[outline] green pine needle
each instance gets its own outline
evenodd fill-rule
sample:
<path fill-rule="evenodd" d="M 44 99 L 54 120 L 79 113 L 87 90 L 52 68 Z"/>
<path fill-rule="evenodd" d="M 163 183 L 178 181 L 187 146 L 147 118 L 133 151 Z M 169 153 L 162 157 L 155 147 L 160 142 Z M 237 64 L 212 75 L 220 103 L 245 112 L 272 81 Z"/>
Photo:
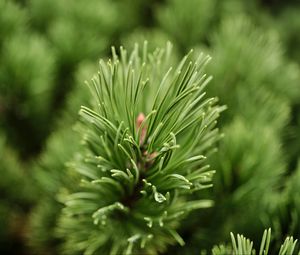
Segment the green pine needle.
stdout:
<path fill-rule="evenodd" d="M 215 246 L 212 250 L 212 255 L 224 255 L 228 254 L 239 255 L 253 255 L 257 254 L 255 249 L 253 247 L 253 242 L 242 235 L 237 234 L 236 238 L 233 233 L 230 233 L 231 237 L 231 245 L 227 246 L 223 245 Z M 284 242 L 281 246 L 278 255 L 287 255 L 300 254 L 300 250 L 297 254 L 295 247 L 297 242 L 293 237 L 287 237 Z M 269 255 L 269 248 L 271 240 L 271 229 L 269 229 L 264 231 L 258 255 Z"/>

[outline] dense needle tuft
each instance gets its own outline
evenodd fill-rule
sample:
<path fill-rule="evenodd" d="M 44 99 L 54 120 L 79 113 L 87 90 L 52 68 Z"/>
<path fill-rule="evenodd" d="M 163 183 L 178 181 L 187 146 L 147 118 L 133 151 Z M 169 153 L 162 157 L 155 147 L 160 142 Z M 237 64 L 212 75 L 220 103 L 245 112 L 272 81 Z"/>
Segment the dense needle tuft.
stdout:
<path fill-rule="evenodd" d="M 138 44 L 130 55 L 121 47 L 119 53 L 112 47 L 112 58 L 106 62 L 101 59 L 98 73 L 89 84 L 94 99 L 94 107 L 90 108 L 83 106 L 80 111 L 81 118 L 80 129 L 84 142 L 84 148 L 72 165 L 82 178 L 78 191 L 67 196 L 58 231 L 59 236 L 65 237 L 64 252 L 68 254 L 80 253 L 89 254 L 155 254 L 165 250 L 166 246 L 177 241 L 183 246 L 184 242 L 176 231 L 181 219 L 192 210 L 212 206 L 211 200 L 191 200 L 190 194 L 211 186 L 210 182 L 214 171 L 210 170 L 204 160 L 219 136 L 216 127 L 216 120 L 223 108 L 215 105 L 217 98 L 206 98 L 204 90 L 210 79 L 204 72 L 204 67 L 210 58 L 201 54 L 194 63 L 191 51 L 180 63 L 174 66 L 170 63 L 171 45 L 167 44 L 166 49 L 158 49 L 149 55 L 146 42 L 140 50 Z"/>

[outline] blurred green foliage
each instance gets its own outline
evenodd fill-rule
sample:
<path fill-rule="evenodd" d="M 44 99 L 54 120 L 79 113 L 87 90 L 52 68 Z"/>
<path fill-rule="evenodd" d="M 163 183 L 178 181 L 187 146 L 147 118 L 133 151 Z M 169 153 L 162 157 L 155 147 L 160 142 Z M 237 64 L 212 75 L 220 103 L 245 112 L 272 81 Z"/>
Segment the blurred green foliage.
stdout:
<path fill-rule="evenodd" d="M 108 56 L 111 46 L 124 45 L 128 48 L 147 39 L 151 50 L 162 46 L 169 40 L 174 44 L 174 58 L 180 57 L 193 47 L 195 51 L 203 51 L 213 56 L 207 72 L 214 78 L 207 88 L 209 96 L 217 96 L 228 108 L 222 115 L 218 125 L 225 136 L 219 143 L 218 150 L 208 158 L 216 172 L 213 189 L 206 192 L 205 196 L 215 200 L 215 207 L 203 212 L 192 213 L 184 222 L 179 231 L 186 243 L 185 247 L 175 246 L 169 248 L 165 254 L 199 254 L 200 250 L 210 250 L 217 243 L 228 240 L 229 231 L 242 233 L 258 243 L 260 234 L 264 228 L 273 227 L 273 237 L 270 248 L 273 252 L 288 234 L 300 239 L 300 173 L 299 160 L 300 154 L 300 1 L 257 0 L 253 1 L 233 0 L 161 0 L 114 0 L 65 0 L 0 0 L 0 195 L 0 254 L 56 254 L 62 240 L 55 235 L 55 228 L 61 208 L 60 197 L 67 187 L 72 190 L 73 181 L 79 178 L 68 171 L 68 163 L 80 145 L 80 138 L 76 131 L 77 113 L 81 105 L 90 103 L 89 93 L 83 81 L 90 80 L 97 70 L 97 61 Z"/>

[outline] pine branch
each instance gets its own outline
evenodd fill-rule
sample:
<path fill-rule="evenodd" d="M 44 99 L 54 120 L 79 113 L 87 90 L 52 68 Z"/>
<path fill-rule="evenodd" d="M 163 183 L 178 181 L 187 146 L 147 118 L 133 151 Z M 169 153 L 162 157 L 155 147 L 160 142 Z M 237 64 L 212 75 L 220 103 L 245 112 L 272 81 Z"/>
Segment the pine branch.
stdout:
<path fill-rule="evenodd" d="M 237 234 L 236 238 L 232 232 L 231 235 L 231 245 L 227 246 L 223 245 L 215 246 L 212 250 L 212 255 L 225 255 L 229 254 L 238 255 L 253 255 L 257 254 L 261 255 L 265 255 L 269 254 L 269 248 L 271 240 L 271 229 L 269 229 L 264 231 L 260 246 L 258 254 L 253 247 L 253 242 L 242 235 Z M 278 252 L 279 255 L 285 255 L 300 254 L 300 250 L 297 254 L 296 247 L 297 240 L 292 237 L 287 237 L 281 246 Z"/>
<path fill-rule="evenodd" d="M 152 55 L 147 52 L 147 42 L 140 52 L 138 44 L 129 56 L 124 48 L 120 48 L 120 58 L 112 48 L 112 59 L 106 63 L 101 59 L 98 75 L 89 85 L 95 100 L 94 108 L 81 107 L 80 114 L 82 118 L 80 131 L 84 139 L 84 150 L 78 160 L 73 162 L 74 168 L 83 178 L 77 193 L 70 194 L 65 201 L 65 206 L 58 227 L 58 235 L 66 239 L 64 249 L 65 254 L 83 253 L 88 254 L 131 254 L 135 253 L 155 254 L 165 250 L 167 245 L 176 241 L 182 245 L 185 243 L 176 231 L 181 219 L 193 210 L 212 206 L 212 200 L 189 200 L 189 194 L 208 187 L 214 171 L 208 171 L 205 162 L 205 156 L 219 136 L 216 127 L 216 120 L 223 108 L 215 105 L 216 98 L 205 99 L 204 89 L 211 78 L 205 76 L 203 69 L 210 58 L 200 55 L 196 62 L 191 62 L 191 53 L 184 57 L 174 70 L 169 61 L 171 53 L 171 44 L 164 49 L 157 49 Z"/>

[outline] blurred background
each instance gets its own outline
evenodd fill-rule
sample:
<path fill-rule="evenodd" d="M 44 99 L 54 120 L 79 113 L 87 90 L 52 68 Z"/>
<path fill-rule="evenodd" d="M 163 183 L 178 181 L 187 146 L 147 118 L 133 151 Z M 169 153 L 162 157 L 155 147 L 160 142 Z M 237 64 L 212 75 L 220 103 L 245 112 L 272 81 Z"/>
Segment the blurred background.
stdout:
<path fill-rule="evenodd" d="M 212 248 L 214 244 L 228 241 L 230 231 L 242 233 L 253 240 L 259 240 L 264 228 L 271 227 L 273 232 L 272 251 L 288 234 L 300 239 L 300 22 L 300 2 L 296 0 L 225 0 L 88 0 L 0 0 L 0 206 L 0 254 L 59 254 L 60 239 L 56 234 L 55 225 L 61 207 L 60 194 L 73 183 L 66 175 L 67 169 L 66 164 L 79 146 L 80 137 L 72 131 L 80 105 L 89 103 L 89 93 L 84 83 L 97 71 L 99 59 L 109 57 L 111 45 L 131 49 L 136 42 L 141 43 L 146 39 L 151 49 L 164 46 L 169 39 L 173 45 L 174 59 L 180 58 L 192 48 L 196 52 L 203 52 L 213 57 L 206 71 L 214 77 L 208 88 L 208 94 L 219 98 L 220 103 L 228 106 L 218 124 L 225 136 L 218 144 L 218 149 L 209 159 L 211 166 L 217 170 L 214 180 L 214 187 L 204 195 L 215 200 L 215 206 L 204 211 L 192 213 L 185 221 L 179 231 L 186 242 L 185 247 L 170 247 L 166 254 L 196 254 Z"/>

